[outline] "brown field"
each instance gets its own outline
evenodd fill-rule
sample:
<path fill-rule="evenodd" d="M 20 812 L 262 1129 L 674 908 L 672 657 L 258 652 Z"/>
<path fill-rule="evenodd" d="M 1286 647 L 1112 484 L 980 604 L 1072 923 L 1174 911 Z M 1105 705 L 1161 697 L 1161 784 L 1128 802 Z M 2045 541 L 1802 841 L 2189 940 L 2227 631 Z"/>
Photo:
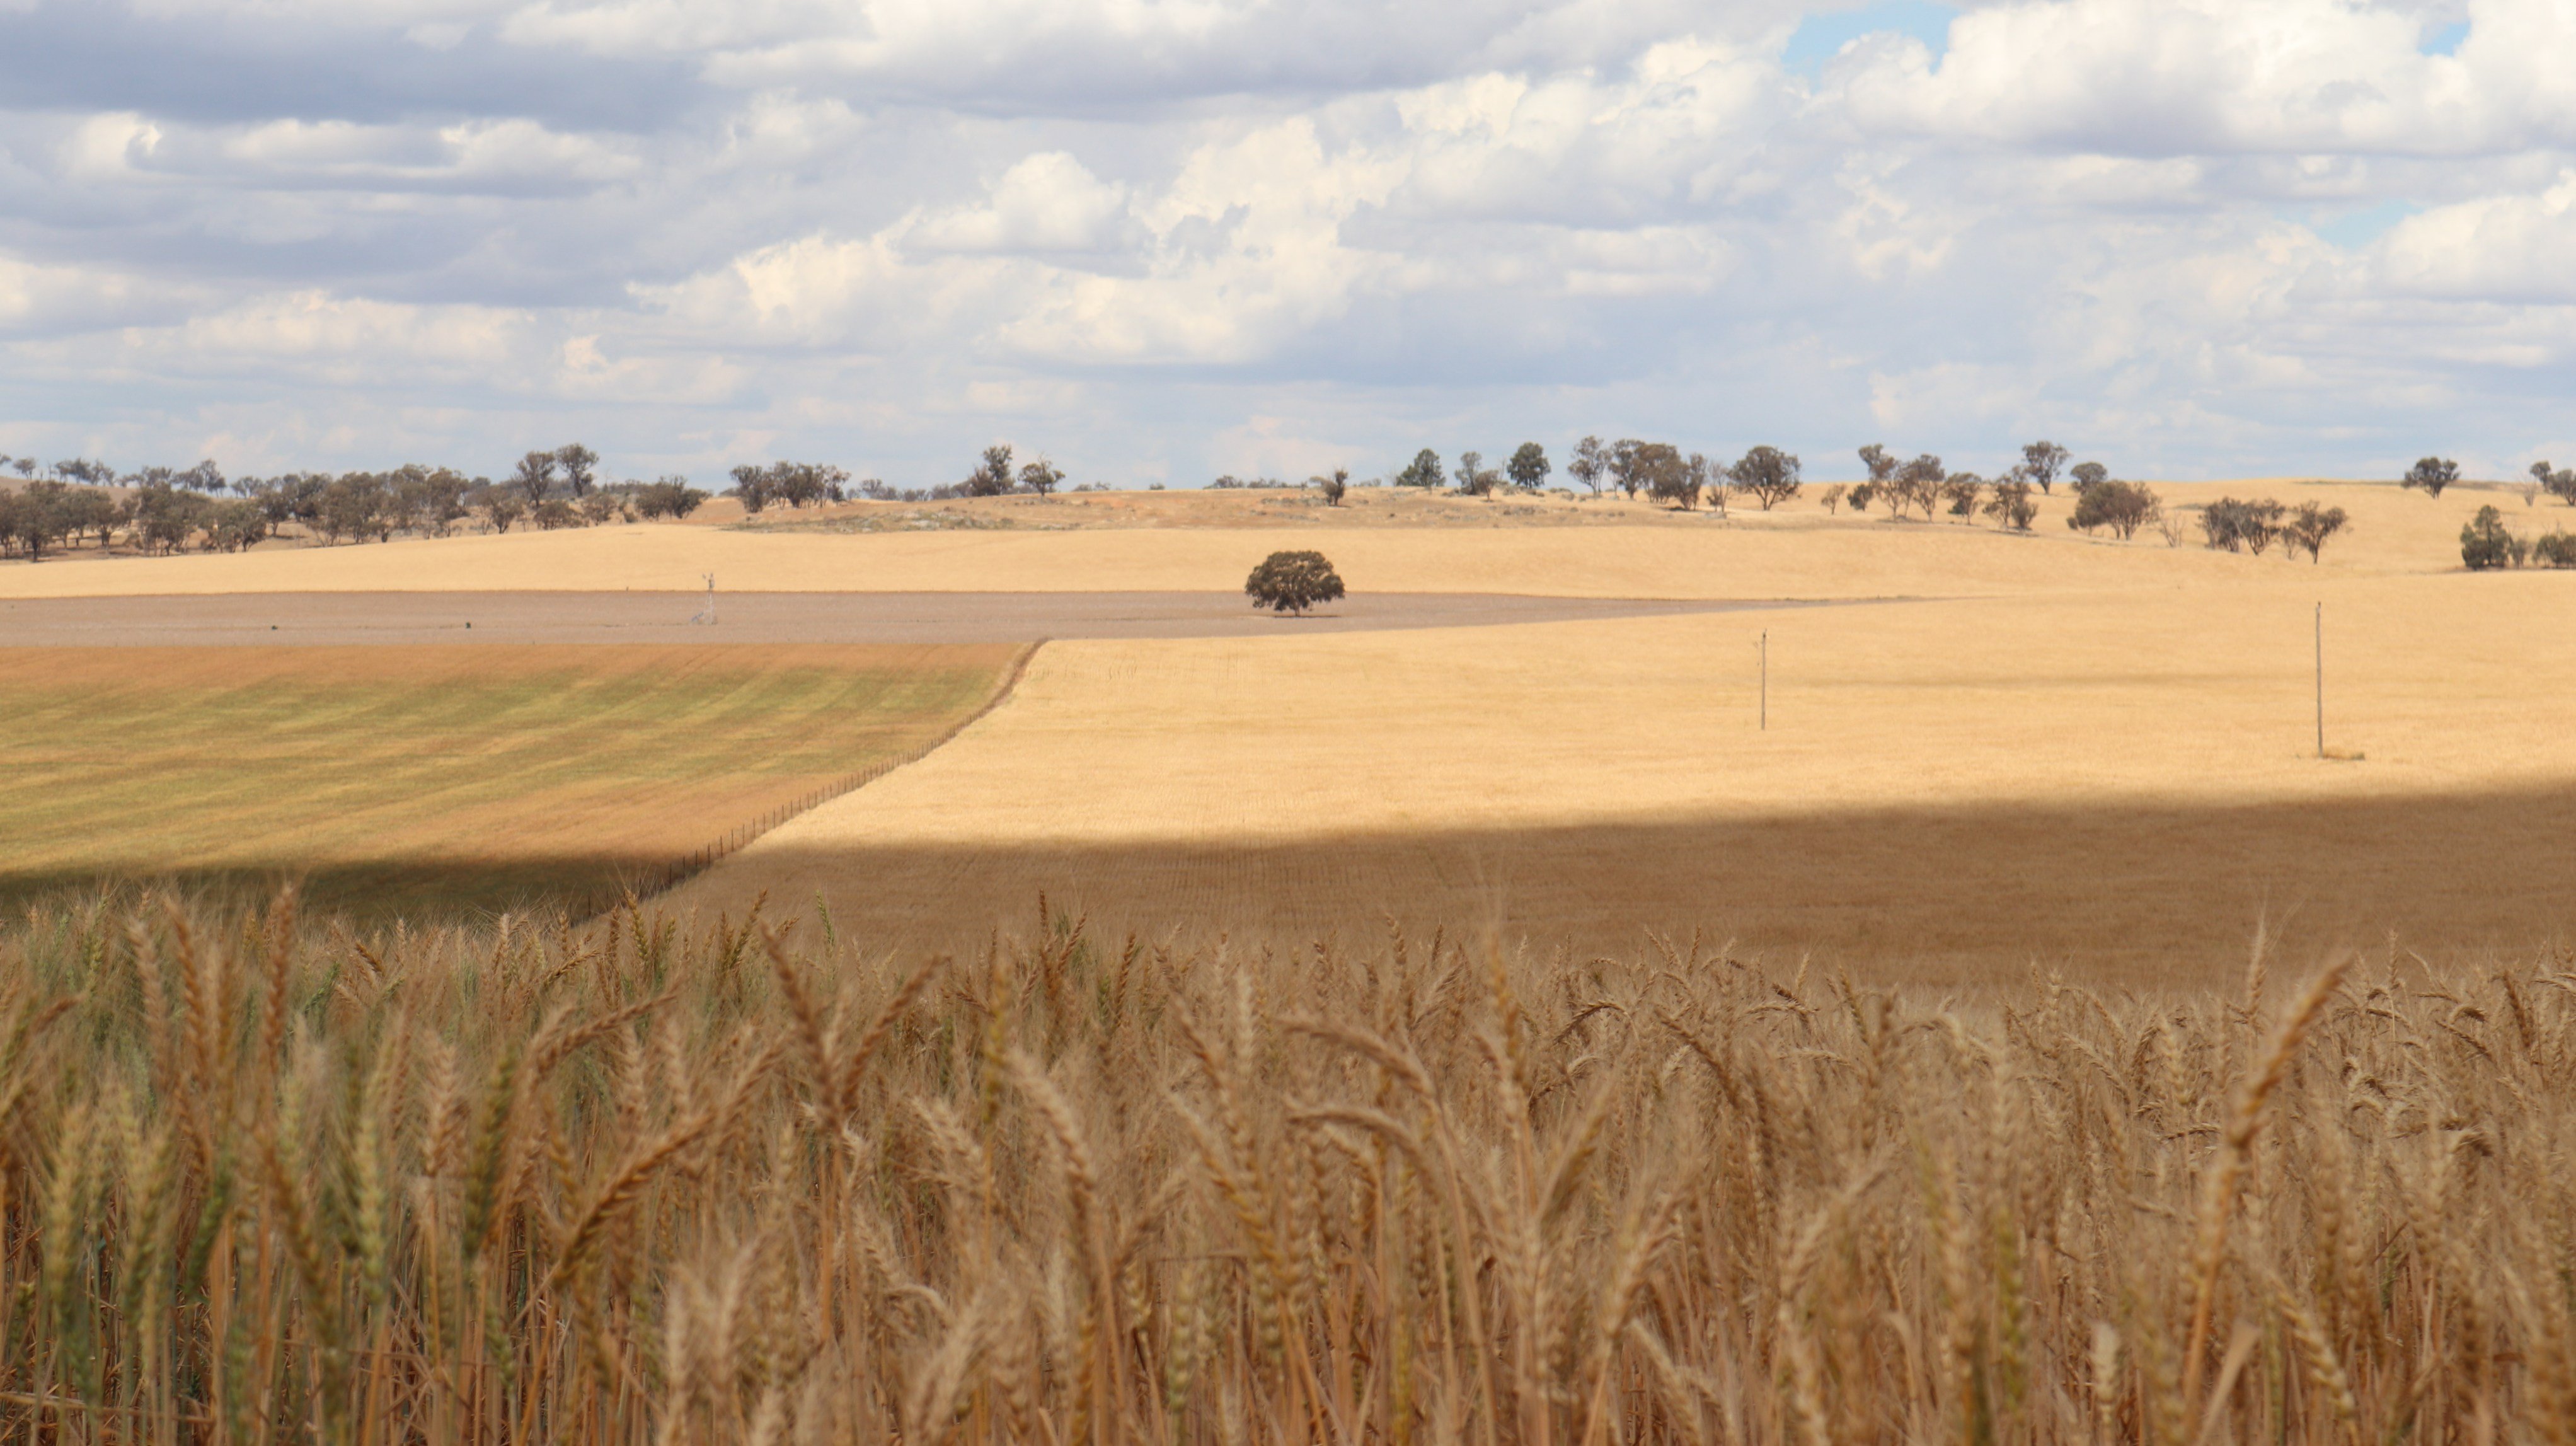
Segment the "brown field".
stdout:
<path fill-rule="evenodd" d="M 529 907 L 604 896 L 856 772 L 930 743 L 981 704 L 1018 651 L 1010 646 L 716 648 L 693 646 L 0 649 L 0 738 L 14 785 L 0 796 L 0 895 L 22 896 L 112 877 L 242 882 L 263 890 L 299 878 L 316 901 L 375 914 Z"/>

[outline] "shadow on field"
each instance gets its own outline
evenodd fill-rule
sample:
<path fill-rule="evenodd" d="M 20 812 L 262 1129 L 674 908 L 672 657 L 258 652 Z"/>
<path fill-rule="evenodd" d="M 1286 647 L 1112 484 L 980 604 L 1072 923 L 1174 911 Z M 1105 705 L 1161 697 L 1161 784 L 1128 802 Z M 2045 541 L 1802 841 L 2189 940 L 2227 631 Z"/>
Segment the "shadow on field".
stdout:
<path fill-rule="evenodd" d="M 2281 966 L 2302 972 L 2325 950 L 2349 947 L 2377 960 L 2391 947 L 2453 956 L 2492 948 L 2524 959 L 2566 937 L 2576 913 L 2576 787 L 2536 793 L 2230 807 L 1972 808 L 1351 838 L 1270 845 L 799 851 L 767 844 L 681 891 L 674 902 L 739 911 L 764 887 L 774 909 L 806 908 L 820 892 L 840 929 L 889 948 L 971 950 L 1032 920 L 1040 890 L 1060 912 L 1088 912 L 1095 933 L 1226 935 L 1246 946 L 1381 942 L 1390 916 L 1418 941 L 1439 925 L 1541 949 L 1636 954 L 1654 932 L 1792 961 L 1801 953 L 1887 978 L 1935 985 L 2021 978 L 2034 963 L 2120 986 L 2227 984 L 2241 977 L 2258 921 L 2267 919 Z"/>
<path fill-rule="evenodd" d="M 766 843 L 667 897 L 671 906 L 738 915 L 763 891 L 773 916 L 806 911 L 822 895 L 839 930 L 879 948 L 973 952 L 1032 923 L 1041 891 L 1059 912 L 1088 913 L 1095 935 L 1231 939 L 1241 946 L 1302 948 L 1328 936 L 1353 946 L 1382 943 L 1390 916 L 1416 941 L 1486 933 L 1544 952 L 1637 954 L 1655 933 L 1793 964 L 1798 954 L 1888 979 L 1942 986 L 2019 978 L 2035 963 L 2112 984 L 2144 987 L 2228 984 L 2241 975 L 2258 919 L 2268 919 L 2284 967 L 2300 972 L 2325 950 L 2349 946 L 2376 960 L 2391 944 L 2440 957 L 2491 949 L 2525 959 L 2576 932 L 2576 787 L 2531 793 L 2237 807 L 1896 809 L 1750 821 L 1709 819 L 1500 832 L 1458 831 L 1245 845 L 806 850 Z M 150 877 L 191 891 L 264 895 L 294 876 L 311 906 L 378 920 L 397 914 L 427 922 L 608 899 L 660 860 L 552 855 L 461 862 L 393 859 L 324 868 L 272 867 Z M 0 896 L 14 900 L 99 882 L 0 870 Z"/>
<path fill-rule="evenodd" d="M 292 882 L 307 913 L 342 914 L 363 922 L 387 922 L 399 918 L 426 925 L 470 921 L 499 914 L 598 909 L 620 897 L 628 882 L 656 875 L 666 861 L 614 856 L 573 857 L 551 856 L 470 860 L 385 859 L 307 867 L 285 860 L 273 865 L 175 871 L 146 869 L 46 873 L 0 868 L 0 901 L 15 909 L 40 902 L 80 899 L 104 889 L 152 891 L 166 889 L 194 900 L 257 906 Z"/>

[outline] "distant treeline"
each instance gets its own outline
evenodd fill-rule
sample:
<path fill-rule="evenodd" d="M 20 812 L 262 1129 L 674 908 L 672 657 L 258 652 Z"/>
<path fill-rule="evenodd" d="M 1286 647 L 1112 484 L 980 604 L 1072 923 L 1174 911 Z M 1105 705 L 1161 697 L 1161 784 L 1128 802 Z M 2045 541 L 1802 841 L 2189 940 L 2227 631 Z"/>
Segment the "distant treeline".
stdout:
<path fill-rule="evenodd" d="M 0 456 L 22 483 L 0 494 L 0 555 L 36 560 L 65 547 L 125 548 L 141 554 L 242 550 L 291 530 L 326 544 L 532 527 L 546 530 L 691 515 L 710 495 L 681 476 L 603 482 L 597 452 L 577 443 L 526 453 L 501 480 L 416 463 L 387 470 L 227 477 L 211 459 L 182 470 L 154 465 L 123 474 L 103 462 Z M 1867 480 L 1823 486 L 1815 499 L 1829 512 L 1881 508 L 1892 517 L 1984 517 L 2011 531 L 2029 532 L 2043 497 L 2063 480 L 2077 498 L 2068 526 L 2127 539 L 2151 524 L 2178 546 L 2183 528 L 2147 485 L 2114 479 L 2106 466 L 2044 439 L 2021 447 L 2020 460 L 1992 479 L 1948 468 L 1936 454 L 1903 459 L 1876 442 L 1857 449 Z M 1738 497 L 1767 510 L 1806 491 L 1799 456 L 1760 444 L 1728 463 L 1665 442 L 1586 435 L 1574 445 L 1563 472 L 1595 497 L 1616 494 L 1688 510 Z M 827 464 L 784 460 L 734 466 L 727 492 L 749 513 L 853 500 L 920 502 L 1058 492 L 1067 474 L 1044 456 L 1016 465 L 1013 446 L 997 443 L 959 482 L 906 490 Z M 1546 483 L 1556 469 L 1544 445 L 1521 443 L 1498 468 L 1470 449 L 1452 467 L 1427 446 L 1391 476 L 1353 481 L 1344 468 L 1297 483 L 1219 476 L 1211 489 L 1312 487 L 1338 507 L 1352 487 L 1402 487 L 1489 498 L 1502 493 L 1577 495 Z M 2340 508 L 2225 498 L 2200 509 L 2202 540 L 2210 549 L 2261 554 L 2275 541 L 2312 559 L 2349 521 Z M 2527 560 L 2576 566 L 2576 543 L 2559 534 L 2521 541 L 2488 509 L 2463 537 L 2463 562 L 2474 569 L 2520 566 Z M 2409 469 L 2401 485 L 2437 497 L 2460 476 L 2455 461 L 2426 456 Z M 2543 461 L 2532 465 L 2526 504 L 2545 492 L 2576 506 L 2576 474 Z M 1074 492 L 1110 490 L 1096 481 L 1071 488 Z"/>
<path fill-rule="evenodd" d="M 188 550 L 238 551 L 293 530 L 323 542 L 387 541 L 403 535 L 445 537 L 465 528 L 503 533 L 520 524 L 549 529 L 688 515 L 708 498 L 683 477 L 605 482 L 597 474 L 598 455 L 574 443 L 555 450 L 526 453 L 510 476 L 497 481 L 441 466 L 410 464 L 388 470 L 228 477 L 210 460 L 185 469 L 148 466 L 126 474 L 99 462 L 79 458 L 40 468 L 31 458 L 0 458 L 25 480 L 0 498 L 0 554 L 38 560 L 59 548 L 87 545 L 161 555 Z"/>

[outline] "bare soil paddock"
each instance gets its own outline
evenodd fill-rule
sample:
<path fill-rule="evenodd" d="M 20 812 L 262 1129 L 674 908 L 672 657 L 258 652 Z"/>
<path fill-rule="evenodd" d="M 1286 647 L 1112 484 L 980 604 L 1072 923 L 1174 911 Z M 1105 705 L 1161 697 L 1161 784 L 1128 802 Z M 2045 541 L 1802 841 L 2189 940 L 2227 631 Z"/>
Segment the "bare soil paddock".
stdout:
<path fill-rule="evenodd" d="M 1722 601 L 1537 597 L 1494 594 L 1387 594 L 1349 599 L 1300 618 L 1258 612 L 1239 594 L 1199 592 L 1027 593 L 752 593 L 716 596 L 712 622 L 696 622 L 710 601 L 706 594 L 636 591 L 581 593 L 524 591 L 432 593 L 283 593 L 0 601 L 0 646 L 38 647 L 568 643 L 735 644 L 890 644 L 1021 642 L 1044 640 L 1304 636 L 1328 633 L 1697 614 L 1797 604 Z"/>

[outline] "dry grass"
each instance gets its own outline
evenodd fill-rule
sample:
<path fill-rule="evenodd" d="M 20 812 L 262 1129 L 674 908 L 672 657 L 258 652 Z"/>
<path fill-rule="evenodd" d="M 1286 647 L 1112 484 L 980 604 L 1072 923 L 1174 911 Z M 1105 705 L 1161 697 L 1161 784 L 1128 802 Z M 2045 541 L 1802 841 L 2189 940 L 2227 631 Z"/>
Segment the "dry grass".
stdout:
<path fill-rule="evenodd" d="M 599 895 L 758 822 L 834 781 L 928 743 L 984 702 L 1017 649 L 987 645 L 942 647 L 531 646 L 527 647 L 0 649 L 0 748 L 9 756 L 13 786 L 0 796 L 1 893 L 19 895 L 94 878 L 143 877 L 306 879 L 317 901 L 378 911 L 510 907 Z"/>
<path fill-rule="evenodd" d="M 2561 959 L 2472 974 L 2381 962 L 2293 973 L 2261 950 L 2240 988 L 2151 1004 L 2036 978 L 2004 1009 L 1975 1012 L 1687 951 L 1554 963 L 1428 938 L 1282 955 L 1188 956 L 1095 940 L 1061 917 L 985 959 L 921 964 L 856 955 L 819 919 L 773 946 L 759 926 L 627 916 L 584 931 L 521 926 L 321 942 L 282 918 L 213 918 L 39 918 L 0 951 L 0 1430 L 38 1440 L 1191 1442 L 2350 1441 L 2559 1439 L 2576 1415 L 2567 1182 L 2576 1023 Z"/>
<path fill-rule="evenodd" d="M 738 911 L 754 894 L 830 898 L 850 927 L 889 942 L 956 948 L 1042 888 L 1100 918 L 1282 941 L 1370 935 L 1389 912 L 1412 923 L 1485 918 L 1539 946 L 1624 953 L 1648 926 L 1844 960 L 1887 976 L 1951 981 L 2053 961 L 2143 984 L 2224 960 L 2266 909 L 2316 945 L 2400 936 L 2426 951 L 2533 947 L 2566 925 L 2572 895 L 2556 833 L 2576 780 L 2576 742 L 2555 721 L 2576 711 L 2576 578 L 2316 576 L 2306 566 L 2234 584 L 1767 613 L 1306 639 L 1055 643 L 1007 706 L 924 762 L 790 823 L 696 885 L 692 899 Z M 2363 762 L 2313 759 L 2311 607 L 2327 601 L 2330 745 Z M 1756 634 L 1771 634 L 1770 730 L 1756 731 Z"/>

